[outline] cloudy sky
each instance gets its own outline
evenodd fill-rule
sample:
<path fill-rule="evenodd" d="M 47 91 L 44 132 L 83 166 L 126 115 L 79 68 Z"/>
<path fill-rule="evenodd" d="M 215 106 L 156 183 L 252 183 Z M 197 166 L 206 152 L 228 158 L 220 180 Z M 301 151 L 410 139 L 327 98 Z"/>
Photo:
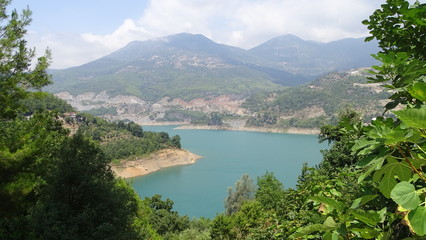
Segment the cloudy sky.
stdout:
<path fill-rule="evenodd" d="M 41 52 L 48 47 L 52 50 L 53 56 L 52 68 L 65 68 L 80 65 L 96 59 L 112 52 L 135 40 L 145 40 L 183 32 L 200 33 L 217 42 L 247 49 L 254 47 L 272 38 L 285 34 L 294 34 L 303 39 L 323 42 L 327 42 L 349 37 L 362 37 L 368 35 L 367 28 L 360 23 L 366 18 L 385 1 L 381 0 L 213 0 L 90 0 L 13 0 L 11 7 L 19 10 L 28 7 L 33 11 L 33 22 L 29 28 L 28 39 L 30 46 L 36 47 L 37 51 Z"/>

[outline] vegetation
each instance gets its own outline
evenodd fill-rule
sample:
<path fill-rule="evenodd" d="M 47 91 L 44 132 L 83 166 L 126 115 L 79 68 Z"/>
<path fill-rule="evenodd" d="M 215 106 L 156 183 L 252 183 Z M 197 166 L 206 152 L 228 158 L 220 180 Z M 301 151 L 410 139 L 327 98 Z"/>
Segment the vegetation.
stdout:
<path fill-rule="evenodd" d="M 293 127 L 312 128 L 318 128 L 325 124 L 336 123 L 339 112 L 349 107 L 364 113 L 366 121 L 377 115 L 382 113 L 381 100 L 385 100 L 391 95 L 378 86 L 372 85 L 367 85 L 367 77 L 371 75 L 361 71 L 352 72 L 331 73 L 308 84 L 270 93 L 258 93 L 251 96 L 244 102 L 243 107 L 254 114 L 247 121 L 246 126 L 274 127 L 281 128 Z"/>
<path fill-rule="evenodd" d="M 426 113 L 425 109 L 426 93 L 426 60 L 424 42 L 426 5 L 417 2 L 411 7 L 407 1 L 399 0 L 389 0 L 365 22 L 373 36 L 366 40 L 377 39 L 382 49 L 375 57 L 381 62 L 382 66 L 374 66 L 372 73 L 376 76 L 369 79 L 373 82 L 382 83 L 394 92 L 385 108 L 386 112 L 390 110 L 396 117 L 378 117 L 365 125 L 359 115 L 352 111 L 343 112 L 335 125 L 326 125 L 321 128 L 320 141 L 327 141 L 332 145 L 330 149 L 323 152 L 324 158 L 323 162 L 315 168 L 304 167 L 296 188 L 284 190 L 276 179 L 269 173 L 258 179 L 258 187 L 254 200 L 245 202 L 236 213 L 228 216 L 224 215 L 217 216 L 213 221 L 211 236 L 216 239 L 423 239 L 426 234 L 426 209 L 425 146 Z"/>
<path fill-rule="evenodd" d="M 25 27 L 31 22 L 31 11 L 27 9 L 20 14 L 15 10 L 9 15 L 5 12 L 10 0 L 2 0 L 0 3 L 0 46 L 1 44 L 0 55 L 1 59 L 0 66 L 0 103 L 0 118 L 10 118 L 15 116 L 20 110 L 22 106 L 20 100 L 24 98 L 33 90 L 40 89 L 50 83 L 49 77 L 45 70 L 50 62 L 50 54 L 47 50 L 45 56 L 38 58 L 33 69 L 31 66 L 31 61 L 35 56 L 35 50 L 27 48 L 24 37 L 26 33 Z"/>
<path fill-rule="evenodd" d="M 234 213 L 239 211 L 240 208 L 243 203 L 250 200 L 254 198 L 254 193 L 255 187 L 252 181 L 248 175 L 243 175 L 240 180 L 236 182 L 235 186 L 235 190 L 231 187 L 228 188 L 228 196 L 225 200 L 225 214 L 230 215 Z"/>
<path fill-rule="evenodd" d="M 182 54 L 181 50 L 171 49 L 170 56 L 167 55 L 162 58 L 163 64 L 157 64 L 147 59 L 142 65 L 140 60 L 106 62 L 102 69 L 92 66 L 95 62 L 82 67 L 76 72 L 72 69 L 57 71 L 52 73 L 55 80 L 55 85 L 48 87 L 49 91 L 57 92 L 66 90 L 75 95 L 90 91 L 95 92 L 107 91 L 110 96 L 125 95 L 132 95 L 142 98 L 146 101 L 155 102 L 166 96 L 172 98 L 178 98 L 188 101 L 197 98 L 202 98 L 208 96 L 215 96 L 227 94 L 249 94 L 261 90 L 271 90 L 280 88 L 281 86 L 272 82 L 272 78 L 266 74 L 258 70 L 245 66 L 235 65 L 231 68 L 222 67 L 214 68 L 209 68 L 205 66 L 192 66 L 184 62 L 182 68 L 176 68 L 174 64 L 180 64 L 178 59 L 173 59 L 173 54 Z M 184 57 L 192 56 L 203 59 L 206 57 L 202 54 L 189 52 L 184 53 Z M 82 80 L 86 76 L 93 76 L 90 81 Z M 128 64 L 134 67 L 125 69 Z M 141 50 L 139 49 L 133 51 L 136 52 Z M 158 55 L 163 53 L 155 53 Z"/>
<path fill-rule="evenodd" d="M 87 111 L 83 111 L 87 113 L 95 116 L 110 115 L 116 116 L 117 114 L 117 109 L 114 107 L 102 107 L 98 108 L 94 108 Z"/>
<path fill-rule="evenodd" d="M 100 146 L 103 151 L 109 158 L 114 160 L 131 159 L 144 156 L 162 149 L 169 148 L 180 148 L 181 146 L 179 136 L 169 137 L 168 133 L 162 132 L 158 133 L 156 132 L 144 131 L 141 126 L 133 122 L 120 121 L 114 122 L 109 122 L 105 120 L 86 113 L 78 113 L 74 119 L 69 119 L 69 123 L 78 126 L 78 133 L 85 135 L 100 143 Z"/>
<path fill-rule="evenodd" d="M 172 109 L 174 110 L 169 110 L 165 112 L 165 116 L 159 121 L 185 122 L 189 122 L 188 121 L 192 124 L 196 124 L 214 126 L 221 126 L 224 124 L 222 120 L 223 116 L 224 115 L 217 112 L 213 112 L 209 114 L 203 112 L 197 111 L 182 110 L 178 109 Z"/>
<path fill-rule="evenodd" d="M 154 213 L 148 204 L 140 199 L 126 181 L 115 178 L 109 166 L 111 156 L 105 153 L 99 142 L 92 139 L 92 133 L 98 131 L 101 140 L 110 127 L 120 134 L 135 138 L 157 139 L 163 143 L 180 147 L 180 137 L 170 138 L 161 133 L 157 134 L 145 132 L 136 124 L 120 122 L 112 124 L 88 115 L 79 115 L 74 117 L 81 123 L 86 123 L 82 129 L 71 137 L 69 131 L 63 128 L 63 122 L 59 120 L 59 115 L 73 109 L 68 105 L 51 95 L 36 90 L 50 82 L 46 71 L 48 56 L 40 58 L 34 68 L 30 68 L 34 51 L 26 49 L 26 43 L 23 39 L 25 28 L 30 22 L 30 12 L 26 9 L 21 15 L 14 11 L 9 16 L 6 9 L 11 1 L 0 0 L 1 33 L 0 43 L 1 47 L 0 62 L 1 76 L 0 139 L 0 232 L 0 239 L 162 239 L 150 223 Z M 68 118 L 69 123 L 75 120 L 73 116 Z M 187 229 L 196 230 L 188 225 Z"/>
<path fill-rule="evenodd" d="M 52 94 L 44 92 L 31 92 L 26 98 L 20 101 L 23 106 L 23 110 L 28 116 L 38 111 L 55 111 L 60 114 L 62 114 L 75 111 L 72 106 L 65 101 L 57 97 Z"/>
<path fill-rule="evenodd" d="M 365 124 L 360 114 L 349 110 L 341 112 L 334 124 L 321 127 L 320 141 L 329 141 L 331 148 L 323 153 L 324 158 L 321 164 L 315 167 L 304 166 L 296 187 L 287 189 L 269 172 L 257 179 L 256 188 L 246 174 L 238 181 L 225 200 L 226 214 L 219 214 L 213 220 L 188 218 L 173 211 L 173 202 L 158 195 L 141 200 L 124 180 L 114 178 L 108 164 L 113 156 L 103 146 L 117 141 L 134 139 L 144 146 L 152 141 L 162 146 L 180 146 L 179 136 L 171 138 L 165 133 L 148 133 L 133 122 L 110 123 L 87 114 L 76 115 L 76 120 L 80 125 L 80 130 L 72 136 L 64 129 L 54 108 L 36 104 L 33 109 L 37 109 L 30 118 L 24 117 L 26 97 L 43 95 L 32 90 L 49 82 L 43 64 L 20 73 L 19 66 L 31 66 L 21 34 L 29 21 L 29 11 L 24 11 L 22 20 L 15 11 L 9 17 L 5 11 L 9 1 L 0 1 L 0 15 L 6 24 L 0 30 L 5 32 L 1 37 L 2 51 L 10 46 L 1 62 L 2 80 L 10 89 L 1 88 L 2 96 L 5 100 L 0 109 L 0 205 L 0 239 L 384 239 L 424 239 L 426 232 L 426 160 L 426 53 L 425 48 L 426 4 L 415 3 L 412 7 L 405 0 L 389 0 L 365 22 L 373 36 L 366 40 L 377 38 L 382 49 L 375 57 L 383 64 L 373 68 L 371 81 L 383 84 L 393 92 L 386 107 L 395 117 L 380 116 Z M 15 61 L 23 61 L 16 68 L 9 64 L 13 54 L 21 54 Z M 21 76 L 42 76 L 23 84 Z M 12 45 L 17 35 L 20 44 Z"/>

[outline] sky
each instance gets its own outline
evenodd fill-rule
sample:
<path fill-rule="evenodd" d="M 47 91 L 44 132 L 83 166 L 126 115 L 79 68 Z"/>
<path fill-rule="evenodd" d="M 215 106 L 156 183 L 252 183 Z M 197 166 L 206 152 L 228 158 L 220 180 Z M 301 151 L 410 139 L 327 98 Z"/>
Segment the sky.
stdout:
<path fill-rule="evenodd" d="M 328 42 L 345 38 L 353 38 L 364 37 L 368 35 L 368 29 L 360 23 L 375 11 L 386 0 L 119 0 L 13 0 L 10 9 L 20 10 L 29 7 L 32 12 L 33 21 L 28 28 L 27 40 L 30 47 L 35 47 L 40 56 L 47 47 L 51 50 L 53 58 L 51 68 L 57 69 L 77 66 L 97 59 L 123 47 L 132 41 L 153 39 L 183 32 L 202 34 L 216 42 L 242 48 L 249 49 L 275 37 L 286 34 L 293 34 L 303 39 L 324 42 Z"/>

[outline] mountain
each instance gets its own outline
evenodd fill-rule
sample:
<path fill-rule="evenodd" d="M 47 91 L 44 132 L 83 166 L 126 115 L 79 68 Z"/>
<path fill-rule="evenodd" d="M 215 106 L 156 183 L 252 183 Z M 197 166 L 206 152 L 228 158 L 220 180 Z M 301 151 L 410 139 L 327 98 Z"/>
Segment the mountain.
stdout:
<path fill-rule="evenodd" d="M 276 63 L 278 68 L 298 75 L 303 74 L 315 76 L 334 71 L 339 71 L 371 66 L 378 63 L 370 55 L 379 51 L 377 42 L 364 42 L 363 38 L 354 39 L 350 38 L 340 40 L 327 43 L 322 43 L 303 40 L 293 35 L 284 35 L 270 40 L 256 47 L 249 50 L 249 52 L 256 56 Z"/>
<path fill-rule="evenodd" d="M 349 69 L 359 65 L 370 66 L 372 60 L 367 60 L 361 65 L 361 61 L 372 53 L 370 46 L 362 48 L 361 39 L 347 39 L 326 44 L 307 41 L 302 40 L 294 36 L 288 35 L 273 39 L 255 48 L 248 50 L 216 43 L 202 35 L 182 33 L 152 40 L 131 42 L 127 46 L 99 59 L 80 66 L 61 70 L 51 70 L 54 84 L 45 90 L 53 92 L 62 92 L 66 91 L 74 95 L 90 92 L 98 93 L 105 91 L 111 96 L 126 95 L 135 96 L 150 102 L 155 102 L 167 96 L 172 99 L 179 98 L 187 101 L 197 98 L 215 97 L 222 95 L 229 95 L 245 97 L 257 92 L 275 90 L 302 84 L 314 79 L 317 75 L 340 69 Z M 350 52 L 356 57 L 351 61 Z"/>
<path fill-rule="evenodd" d="M 153 40 L 131 42 L 125 47 L 109 55 L 78 67 L 52 71 L 54 85 L 48 90 L 56 92 L 67 91 L 73 94 L 80 94 L 86 92 L 100 92 L 104 90 L 113 95 L 133 95 L 149 101 L 155 101 L 167 96 L 174 98 L 180 98 L 188 100 L 201 97 L 222 95 L 227 94 L 246 95 L 262 90 L 271 90 L 283 87 L 276 83 L 278 79 L 286 85 L 294 85 L 297 81 L 297 76 L 281 70 L 273 69 L 272 65 L 262 64 L 263 60 L 251 54 L 247 51 L 239 48 L 218 44 L 201 35 L 183 33 Z M 269 69 L 275 74 L 270 74 L 266 71 L 259 70 L 258 68 Z"/>

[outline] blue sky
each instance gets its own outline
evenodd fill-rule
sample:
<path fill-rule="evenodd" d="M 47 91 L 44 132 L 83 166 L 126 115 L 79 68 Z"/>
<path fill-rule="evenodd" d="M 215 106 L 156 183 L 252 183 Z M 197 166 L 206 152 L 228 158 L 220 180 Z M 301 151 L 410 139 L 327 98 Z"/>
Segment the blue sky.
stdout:
<path fill-rule="evenodd" d="M 80 65 L 108 54 L 124 46 L 131 41 L 152 39 L 182 32 L 199 33 L 217 42 L 247 49 L 254 47 L 272 38 L 285 34 L 294 34 L 304 39 L 325 42 L 351 37 L 362 37 L 368 34 L 367 29 L 360 22 L 365 19 L 386 0 L 217 0 L 213 1 L 203 0 L 53 0 L 12 0 L 11 8 L 22 9 L 28 5 L 33 13 L 33 20 L 27 36 L 30 46 L 34 46 L 39 53 L 43 52 L 46 47 L 50 48 L 53 54 L 52 68 L 65 68 Z"/>

